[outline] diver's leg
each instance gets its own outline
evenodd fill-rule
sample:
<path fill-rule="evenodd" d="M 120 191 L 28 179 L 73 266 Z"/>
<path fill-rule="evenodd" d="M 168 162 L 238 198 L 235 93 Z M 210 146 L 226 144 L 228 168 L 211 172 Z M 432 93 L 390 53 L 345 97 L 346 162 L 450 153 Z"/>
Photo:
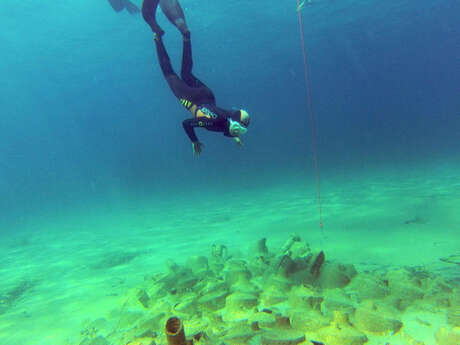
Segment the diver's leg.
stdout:
<path fill-rule="evenodd" d="M 171 23 L 179 29 L 181 33 L 185 36 L 189 31 L 185 19 L 184 13 L 182 8 L 177 0 L 160 0 L 160 6 L 162 10 Z"/>
<path fill-rule="evenodd" d="M 169 56 L 164 45 L 162 41 L 161 36 L 156 36 L 154 40 L 155 41 L 156 49 L 160 66 L 162 71 L 165 78 L 167 78 L 172 75 L 176 75 L 172 67 Z"/>
<path fill-rule="evenodd" d="M 158 58 L 162 72 L 170 88 L 175 96 L 180 99 L 185 97 L 186 98 L 191 95 L 194 95 L 195 90 L 190 87 L 182 80 L 179 77 L 174 71 L 170 62 L 170 59 L 160 36 L 156 36 L 154 40 L 155 42 Z"/>
<path fill-rule="evenodd" d="M 183 42 L 183 54 L 182 58 L 181 77 L 185 82 L 188 86 L 196 88 L 199 87 L 206 87 L 206 85 L 193 75 L 192 72 L 193 65 L 192 52 L 190 33 L 184 37 Z"/>
<path fill-rule="evenodd" d="M 159 36 L 161 37 L 164 33 L 164 32 L 158 24 L 157 25 L 156 18 L 156 11 L 160 0 L 144 0 L 142 6 L 142 13 L 144 20 L 148 23 L 152 30 L 154 32 Z"/>
<path fill-rule="evenodd" d="M 211 104 L 215 104 L 215 97 L 211 89 L 208 87 L 201 81 L 192 74 L 193 63 L 192 54 L 192 49 L 191 45 L 190 32 L 188 35 L 184 36 L 183 45 L 183 52 L 181 74 L 181 78 L 185 83 L 186 85 L 194 90 L 194 99 L 199 100 L 203 103 Z"/>

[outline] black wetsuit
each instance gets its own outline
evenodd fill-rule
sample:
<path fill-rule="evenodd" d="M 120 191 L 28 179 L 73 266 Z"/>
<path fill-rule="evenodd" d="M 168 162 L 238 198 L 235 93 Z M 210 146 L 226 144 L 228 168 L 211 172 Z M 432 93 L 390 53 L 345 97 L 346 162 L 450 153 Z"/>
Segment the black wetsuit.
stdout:
<path fill-rule="evenodd" d="M 155 39 L 156 47 L 161 68 L 165 78 L 174 94 L 179 100 L 182 105 L 188 110 L 195 106 L 195 117 L 183 121 L 183 127 L 188 136 L 193 143 L 199 142 L 194 130 L 195 127 L 201 127 L 211 131 L 222 132 L 225 136 L 232 137 L 229 132 L 229 118 L 235 121 L 240 121 L 240 110 L 227 110 L 217 107 L 214 94 L 209 88 L 192 74 L 193 61 L 192 60 L 192 51 L 190 39 L 183 40 L 183 50 L 181 74 L 181 78 L 175 73 L 171 65 L 169 57 L 161 38 L 161 37 Z M 206 117 L 196 117 L 197 110 L 200 110 L 206 114 Z"/>

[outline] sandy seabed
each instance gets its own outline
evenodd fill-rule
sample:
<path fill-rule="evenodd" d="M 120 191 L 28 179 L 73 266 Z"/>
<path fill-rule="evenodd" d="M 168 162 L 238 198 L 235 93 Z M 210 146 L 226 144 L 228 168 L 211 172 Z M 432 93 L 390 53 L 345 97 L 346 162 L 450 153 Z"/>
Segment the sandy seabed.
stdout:
<path fill-rule="evenodd" d="M 460 183 L 455 175 L 441 177 L 413 176 L 396 179 L 378 178 L 330 182 L 324 186 L 323 211 L 325 226 L 322 232 L 318 227 L 317 208 L 312 187 L 296 183 L 269 186 L 264 189 L 202 198 L 199 215 L 186 198 L 167 203 L 148 202 L 123 204 L 111 209 L 100 209 L 89 218 L 83 210 L 11 233 L 1 241 L 2 259 L 0 265 L 0 344 L 30 345 L 59 344 L 166 344 L 164 329 L 167 318 L 174 315 L 182 319 L 187 336 L 199 344 L 311 344 L 311 340 L 330 345 L 350 344 L 401 345 L 405 344 L 460 345 L 459 273 L 460 223 Z"/>

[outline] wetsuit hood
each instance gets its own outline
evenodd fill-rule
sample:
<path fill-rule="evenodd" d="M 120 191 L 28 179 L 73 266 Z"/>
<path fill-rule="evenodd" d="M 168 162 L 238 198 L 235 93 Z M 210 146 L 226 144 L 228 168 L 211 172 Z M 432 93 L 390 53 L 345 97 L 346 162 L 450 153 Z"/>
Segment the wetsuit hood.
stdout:
<path fill-rule="evenodd" d="M 233 120 L 234 121 L 240 122 L 241 118 L 241 115 L 240 110 L 231 110 L 226 112 L 228 112 L 228 118 Z"/>

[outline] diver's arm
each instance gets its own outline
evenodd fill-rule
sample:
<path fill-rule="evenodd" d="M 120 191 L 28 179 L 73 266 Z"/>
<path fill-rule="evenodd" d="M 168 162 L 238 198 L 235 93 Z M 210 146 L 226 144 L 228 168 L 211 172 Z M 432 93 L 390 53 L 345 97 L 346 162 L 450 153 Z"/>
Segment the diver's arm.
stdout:
<path fill-rule="evenodd" d="M 187 135 L 192 142 L 193 143 L 199 142 L 194 130 L 194 127 L 200 126 L 197 120 L 195 119 L 187 119 L 182 122 L 183 126 L 184 129 Z"/>
<path fill-rule="evenodd" d="M 201 154 L 204 145 L 200 142 L 199 142 L 194 130 L 194 127 L 200 126 L 200 121 L 199 121 L 195 119 L 188 119 L 183 121 L 183 127 L 190 140 L 192 141 L 192 149 L 195 156 L 197 156 Z"/>

